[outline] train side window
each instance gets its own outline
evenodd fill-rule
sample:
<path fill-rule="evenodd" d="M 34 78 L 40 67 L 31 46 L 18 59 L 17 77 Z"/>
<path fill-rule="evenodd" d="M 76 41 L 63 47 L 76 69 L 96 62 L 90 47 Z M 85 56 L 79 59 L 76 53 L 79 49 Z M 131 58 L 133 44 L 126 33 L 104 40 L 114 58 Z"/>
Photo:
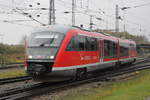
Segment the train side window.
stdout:
<path fill-rule="evenodd" d="M 130 44 L 131 51 L 136 51 L 136 45 L 132 44 Z"/>
<path fill-rule="evenodd" d="M 91 38 L 91 42 L 90 40 L 91 44 L 90 42 L 91 46 L 91 51 L 97 51 L 98 50 L 98 46 L 97 39 L 95 38 Z"/>
<path fill-rule="evenodd" d="M 115 41 L 105 40 L 104 41 L 104 57 L 106 58 L 110 58 L 117 57 L 117 43 Z"/>
<path fill-rule="evenodd" d="M 79 35 L 74 37 L 73 37 L 69 43 L 66 50 L 69 51 L 97 51 L 98 49 L 98 42 L 96 38 L 90 37 Z"/>
<path fill-rule="evenodd" d="M 86 51 L 97 51 L 98 49 L 98 42 L 96 38 L 90 37 L 86 37 L 85 47 Z"/>
<path fill-rule="evenodd" d="M 86 37 L 85 47 L 86 51 L 91 51 L 90 39 L 92 39 L 90 37 Z"/>
<path fill-rule="evenodd" d="M 78 45 L 77 38 L 78 37 L 74 36 L 69 43 L 67 49 L 67 51 L 77 51 L 78 49 Z"/>
<path fill-rule="evenodd" d="M 85 51 L 85 36 L 78 35 L 77 38 L 78 39 L 79 51 Z"/>
<path fill-rule="evenodd" d="M 117 57 L 118 53 L 117 55 L 118 48 L 117 47 L 117 42 L 113 42 L 113 57 Z"/>
<path fill-rule="evenodd" d="M 124 56 L 124 47 L 122 46 L 120 46 L 120 55 L 121 57 Z"/>
<path fill-rule="evenodd" d="M 129 56 L 129 45 L 124 43 L 123 42 L 120 46 L 120 56 L 122 57 L 126 56 Z"/>
<path fill-rule="evenodd" d="M 110 54 L 109 57 L 112 58 L 117 57 L 117 43 L 114 41 L 109 41 L 109 50 Z"/>
<path fill-rule="evenodd" d="M 109 52 L 109 41 L 108 40 L 104 40 L 104 56 L 105 58 L 109 57 L 110 53 Z"/>

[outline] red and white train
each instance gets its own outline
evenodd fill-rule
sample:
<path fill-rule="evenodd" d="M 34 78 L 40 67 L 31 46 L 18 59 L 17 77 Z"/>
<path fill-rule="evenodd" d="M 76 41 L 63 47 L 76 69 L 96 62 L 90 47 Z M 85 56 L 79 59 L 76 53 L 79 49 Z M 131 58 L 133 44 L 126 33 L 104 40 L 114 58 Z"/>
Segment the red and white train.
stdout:
<path fill-rule="evenodd" d="M 134 41 L 118 38 L 108 35 L 104 33 L 99 33 L 87 31 L 81 29 L 76 27 L 59 25 L 52 25 L 48 27 L 40 29 L 32 33 L 27 44 L 26 54 L 25 59 L 25 63 L 26 67 L 25 68 L 28 74 L 34 78 L 45 79 L 49 78 L 47 79 L 53 80 L 58 79 L 71 78 L 75 76 L 80 77 L 84 74 L 113 66 L 115 67 L 116 66 L 122 64 L 129 63 L 133 63 L 136 59 L 137 55 L 136 48 L 136 44 Z"/>

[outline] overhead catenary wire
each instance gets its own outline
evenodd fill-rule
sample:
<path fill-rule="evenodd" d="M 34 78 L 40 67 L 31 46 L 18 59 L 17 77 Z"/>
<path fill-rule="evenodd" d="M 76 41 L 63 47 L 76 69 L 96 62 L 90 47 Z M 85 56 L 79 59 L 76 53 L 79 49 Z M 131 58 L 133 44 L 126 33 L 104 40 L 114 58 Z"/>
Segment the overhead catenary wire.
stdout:
<path fill-rule="evenodd" d="M 146 6 L 150 5 L 150 2 L 147 3 L 134 6 L 133 7 L 135 8 L 139 7 Z"/>
<path fill-rule="evenodd" d="M 129 23 L 133 24 L 134 23 L 134 25 L 139 25 L 139 23 L 136 23 L 131 21 L 127 20 L 127 23 Z M 145 5 L 141 4 L 142 5 L 134 6 L 135 7 L 146 6 L 148 4 L 149 6 L 149 3 L 145 3 Z M 116 5 L 115 4 L 117 3 L 112 2 L 112 4 Z M 138 19 L 139 16 L 135 17 L 134 18 Z M 135 16 L 133 13 L 131 16 Z M 130 1 L 128 1 L 126 0 L 128 4 L 129 2 Z M 120 7 L 119 7 L 120 9 L 122 8 Z M 130 2 L 130 3 L 131 3 L 132 2 Z M 141 20 L 142 20 L 142 19 L 141 18 Z M 146 20 L 146 22 L 147 22 L 147 21 Z M 143 26 L 143 25 L 142 24 L 142 26 Z M 147 26 L 146 25 L 146 27 L 147 27 Z"/>
<path fill-rule="evenodd" d="M 103 17 L 108 17 L 108 18 L 113 20 L 115 16 L 113 14 L 111 15 L 113 17 L 109 17 L 111 16 L 107 14 L 108 13 L 102 14 L 104 13 L 99 14 L 99 11 L 94 10 L 90 8 L 91 6 L 90 7 L 84 6 L 82 5 L 82 9 L 81 6 L 79 4 L 75 7 L 77 7 L 77 11 L 83 11 L 83 13 L 82 14 L 90 16 L 91 14 L 88 13 L 92 13 L 92 15 L 100 17 L 98 16 L 101 15 L 100 19 L 101 18 L 102 18 L 101 23 L 101 24 L 108 23 L 108 21 L 106 23 L 106 19 Z M 56 2 L 60 2 L 59 5 L 60 7 L 61 4 L 60 3 L 64 4 L 66 6 L 63 8 L 67 8 L 68 5 L 70 9 L 71 8 L 70 4 L 72 3 L 70 1 L 68 2 L 64 0 L 59 0 Z M 40 10 L 37 9 L 39 11 L 35 13 L 38 14 L 38 13 L 41 14 L 42 14 L 42 11 L 45 11 L 46 13 L 46 10 L 42 10 L 38 9 Z M 125 0 L 128 2 L 120 1 L 119 2 L 119 3 L 124 2 L 125 4 L 129 3 L 129 0 Z M 127 21 L 127 24 L 132 24 L 133 21 Z M 116 0 L 115 1 L 113 0 L 114 4 L 116 4 Z M 109 22 L 110 23 L 108 24 L 112 26 L 114 24 L 109 24 L 112 22 Z M 138 24 L 137 27 L 139 24 L 140 23 L 135 23 L 134 25 Z M 49 13 L 45 14 L 47 13 L 43 14 L 45 16 Z M 89 1 L 90 0 L 85 0 L 85 1 Z M 31 9 L 31 8 L 28 8 L 28 10 Z M 36 14 L 34 13 L 33 13 L 34 16 Z M 84 1 L 84 0 L 81 1 L 83 2 Z M 56 10 L 58 11 L 60 9 Z M 96 17 L 93 18 L 96 19 Z M 111 2 L 112 0 L 109 1 Z M 32 16 L 32 13 L 30 13 L 31 14 Z M 85 3 L 81 3 L 83 4 Z M 27 9 L 26 7 L 25 9 Z M 36 7 L 35 9 L 36 11 Z M 58 12 L 56 12 L 58 13 L 60 12 Z M 131 1 L 130 2 L 131 4 Z M 32 8 L 33 9 L 35 8 Z"/>
<path fill-rule="evenodd" d="M 24 12 L 21 10 L 17 8 L 16 7 L 16 11 L 15 9 L 14 11 L 23 15 L 29 18 L 42 25 L 43 26 L 47 25 L 35 19 L 31 16 L 26 15 L 25 12 Z M 20 10 L 22 12 L 19 12 Z M 17 11 L 18 9 L 19 11 Z"/>
<path fill-rule="evenodd" d="M 13 22 L 15 21 L 12 21 L 0 20 L 0 22 L 4 23 L 8 23 L 17 25 L 21 26 L 20 25 L 22 26 L 29 27 L 36 27 L 36 26 L 24 24 Z"/>

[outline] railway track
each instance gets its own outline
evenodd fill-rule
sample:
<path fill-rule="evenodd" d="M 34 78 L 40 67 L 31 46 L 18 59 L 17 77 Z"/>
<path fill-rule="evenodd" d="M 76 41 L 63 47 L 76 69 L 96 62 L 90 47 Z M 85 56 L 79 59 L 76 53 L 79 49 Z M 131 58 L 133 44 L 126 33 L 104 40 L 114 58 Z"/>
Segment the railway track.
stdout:
<path fill-rule="evenodd" d="M 8 83 L 21 82 L 19 81 L 31 80 L 32 78 L 28 76 L 20 76 L 20 77 L 6 78 L 0 79 L 0 85 Z"/>
<path fill-rule="evenodd" d="M 0 66 L 0 70 L 7 69 L 20 67 L 24 67 L 24 64 L 22 63 L 17 63 L 15 64 L 8 64 Z"/>
<path fill-rule="evenodd" d="M 142 58 L 144 59 L 139 59 L 135 62 L 132 64 L 134 65 L 147 62 L 150 61 L 150 58 Z"/>
<path fill-rule="evenodd" d="M 90 77 L 87 79 L 76 81 L 67 81 L 52 83 L 48 82 L 42 83 L 38 83 L 28 84 L 22 87 L 18 87 L 6 90 L 0 91 L 0 100 L 12 100 L 21 99 L 25 99 L 29 97 L 38 95 L 50 92 L 61 89 L 73 86 L 78 85 L 85 83 L 87 83 L 97 81 L 106 80 L 119 75 L 123 75 L 129 73 L 136 72 L 134 71 L 139 71 L 147 69 L 150 69 L 150 63 L 149 65 L 139 66 L 125 68 L 116 70 L 110 71 L 103 73 L 97 74 L 99 75 L 95 75 L 91 77 Z"/>

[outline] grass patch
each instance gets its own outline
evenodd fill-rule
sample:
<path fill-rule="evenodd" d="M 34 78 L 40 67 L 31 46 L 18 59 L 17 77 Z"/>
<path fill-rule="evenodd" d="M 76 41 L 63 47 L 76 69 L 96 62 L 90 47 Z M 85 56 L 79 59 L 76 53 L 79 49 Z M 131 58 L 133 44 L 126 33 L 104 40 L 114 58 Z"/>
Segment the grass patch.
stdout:
<path fill-rule="evenodd" d="M 0 72 L 0 78 L 4 78 L 15 77 L 22 76 L 26 75 L 25 71 L 22 69 L 17 69 L 15 70 L 11 70 L 3 72 Z"/>
<path fill-rule="evenodd" d="M 144 71 L 140 72 L 137 76 L 131 79 L 127 80 L 123 80 L 118 82 L 114 82 L 108 85 L 100 86 L 96 88 L 88 88 L 84 89 L 84 88 L 77 91 L 73 91 L 68 94 L 64 97 L 60 99 L 63 100 L 143 100 L 147 97 L 150 96 L 150 70 L 146 71 Z"/>

